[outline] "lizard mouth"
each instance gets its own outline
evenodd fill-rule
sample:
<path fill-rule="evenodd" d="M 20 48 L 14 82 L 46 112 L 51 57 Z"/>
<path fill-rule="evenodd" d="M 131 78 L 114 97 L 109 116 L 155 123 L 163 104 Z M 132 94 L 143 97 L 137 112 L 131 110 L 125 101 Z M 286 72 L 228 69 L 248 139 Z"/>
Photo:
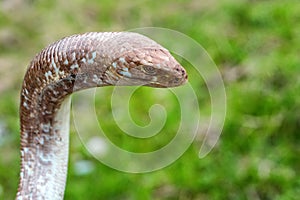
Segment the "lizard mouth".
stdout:
<path fill-rule="evenodd" d="M 166 88 L 167 86 L 159 84 L 160 83 L 151 83 L 144 85 L 146 86 L 158 88 Z"/>

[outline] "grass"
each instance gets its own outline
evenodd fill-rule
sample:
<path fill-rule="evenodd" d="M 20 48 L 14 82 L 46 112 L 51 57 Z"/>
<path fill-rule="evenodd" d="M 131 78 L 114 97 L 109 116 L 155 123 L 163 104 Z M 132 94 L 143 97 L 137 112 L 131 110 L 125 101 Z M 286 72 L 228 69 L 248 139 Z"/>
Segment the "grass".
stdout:
<path fill-rule="evenodd" d="M 297 0 L 281 1 L 277 0 L 251 1 L 228 0 L 203 2 L 194 0 L 186 1 L 121 1 L 88 1 L 76 0 L 71 3 L 66 1 L 1 1 L 0 6 L 0 128 L 0 179 L 0 199 L 13 199 L 17 190 L 19 163 L 19 146 L 18 99 L 21 82 L 25 69 L 33 55 L 46 45 L 64 36 L 80 32 L 95 31 L 118 31 L 147 26 L 157 26 L 177 30 L 193 38 L 203 46 L 218 66 L 225 82 L 227 98 L 227 115 L 222 135 L 216 147 L 203 159 L 198 159 L 198 152 L 202 141 L 198 138 L 176 162 L 158 171 L 142 174 L 123 173 L 101 164 L 88 153 L 79 140 L 72 124 L 69 170 L 65 199 L 233 199 L 268 199 L 285 200 L 296 199 L 300 194 L 299 168 L 300 138 L 299 134 L 300 122 L 300 86 L 299 82 L 300 64 L 299 54 L 300 38 L 299 20 L 300 16 L 300 6 Z M 158 148 L 171 140 L 178 120 L 172 113 L 177 113 L 178 103 L 168 96 L 168 113 L 172 114 L 167 118 L 166 126 L 161 134 L 147 140 L 137 139 L 133 142 L 132 138 L 123 135 L 111 119 L 110 99 L 102 95 L 96 102 L 100 118 L 105 114 L 106 118 L 103 122 L 103 128 L 108 132 L 113 132 L 108 136 L 114 143 L 131 151 L 142 152 Z M 145 101 L 152 98 L 150 89 L 140 89 L 134 96 L 130 109 L 135 122 L 142 125 L 149 123 L 148 110 L 152 104 Z M 194 70 L 186 63 L 192 85 L 200 91 L 198 102 L 206 117 L 210 103 L 206 87 L 202 80 L 193 77 Z M 81 175 L 76 168 L 77 161 L 84 161 L 92 166 L 91 171 Z M 103 94 L 110 94 L 112 89 L 103 89 Z M 135 106 L 139 102 L 141 109 Z"/>

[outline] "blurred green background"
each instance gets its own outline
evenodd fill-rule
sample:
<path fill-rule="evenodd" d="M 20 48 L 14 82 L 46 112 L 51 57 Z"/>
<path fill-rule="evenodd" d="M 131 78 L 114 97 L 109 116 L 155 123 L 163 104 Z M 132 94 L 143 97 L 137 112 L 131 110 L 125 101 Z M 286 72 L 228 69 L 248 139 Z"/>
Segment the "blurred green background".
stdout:
<path fill-rule="evenodd" d="M 281 1 L 277 0 L 223 0 L 201 1 L 195 0 L 161 1 L 131 0 L 117 1 L 75 0 L 71 1 L 15 0 L 0 0 L 0 157 L 0 199 L 13 199 L 17 190 L 19 167 L 19 125 L 18 116 L 19 92 L 26 67 L 34 55 L 48 44 L 65 36 L 90 31 L 121 31 L 139 27 L 152 26 L 163 27 L 179 31 L 193 38 L 205 48 L 217 65 L 224 79 L 227 95 L 227 115 L 222 135 L 216 147 L 204 159 L 199 159 L 198 155 L 201 139 L 196 139 L 183 156 L 171 165 L 159 171 L 143 174 L 130 174 L 117 171 L 100 163 L 89 154 L 82 145 L 72 124 L 69 169 L 65 199 L 246 199 L 280 199 L 284 200 L 299 199 L 300 193 L 300 144 L 300 92 L 300 5 L 298 0 Z M 110 137 L 115 143 L 131 151 L 142 152 L 150 150 L 147 141 L 138 145 L 133 144 L 118 131 L 110 119 L 103 126 L 107 132 L 118 132 Z M 147 89 L 138 92 L 132 101 L 140 103 L 142 109 L 132 106 L 131 111 L 138 124 L 147 124 L 149 104 L 145 103 L 151 96 Z M 209 98 L 202 80 L 191 80 L 193 87 L 205 92 L 199 98 L 200 109 L 205 110 L 209 104 Z M 109 99 L 100 97 L 99 116 L 110 114 Z M 173 127 L 169 124 L 176 124 L 171 115 L 167 122 L 171 127 L 165 132 L 172 132 Z M 163 145 L 173 137 L 160 136 Z M 177 104 L 173 102 L 169 107 L 174 114 Z M 86 172 L 79 171 L 82 165 L 89 166 Z M 189 74 L 193 77 L 191 68 L 186 64 Z M 109 94 L 110 88 L 104 91 Z"/>

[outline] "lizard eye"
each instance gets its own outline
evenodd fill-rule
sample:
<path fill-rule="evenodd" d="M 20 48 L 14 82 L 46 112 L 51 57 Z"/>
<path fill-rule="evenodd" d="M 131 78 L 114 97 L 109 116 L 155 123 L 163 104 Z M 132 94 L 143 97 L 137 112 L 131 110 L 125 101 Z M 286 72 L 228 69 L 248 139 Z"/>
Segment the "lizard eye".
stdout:
<path fill-rule="evenodd" d="M 143 70 L 144 70 L 146 74 L 152 75 L 156 75 L 157 73 L 156 67 L 155 69 L 153 66 L 145 65 L 147 66 L 143 66 Z"/>
<path fill-rule="evenodd" d="M 175 83 L 179 83 L 180 81 L 180 79 L 176 77 L 177 78 L 174 78 L 173 82 Z"/>

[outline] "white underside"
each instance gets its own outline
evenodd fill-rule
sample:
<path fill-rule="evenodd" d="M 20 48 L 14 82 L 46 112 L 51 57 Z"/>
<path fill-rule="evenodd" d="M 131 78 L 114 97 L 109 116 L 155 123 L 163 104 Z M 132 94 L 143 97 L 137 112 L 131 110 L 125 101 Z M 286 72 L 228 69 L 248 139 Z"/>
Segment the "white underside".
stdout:
<path fill-rule="evenodd" d="M 68 163 L 69 143 L 69 137 L 70 115 L 70 110 L 71 100 L 70 96 L 65 99 L 56 115 L 54 120 L 58 122 L 53 125 L 53 130 L 59 130 L 61 141 L 57 142 L 57 146 L 53 149 L 55 156 L 53 160 L 53 164 L 51 167 L 54 173 L 53 174 L 52 179 L 47 185 L 44 189 L 45 189 L 44 194 L 45 199 L 54 200 L 59 200 L 63 199 L 65 189 L 67 172 Z"/>

